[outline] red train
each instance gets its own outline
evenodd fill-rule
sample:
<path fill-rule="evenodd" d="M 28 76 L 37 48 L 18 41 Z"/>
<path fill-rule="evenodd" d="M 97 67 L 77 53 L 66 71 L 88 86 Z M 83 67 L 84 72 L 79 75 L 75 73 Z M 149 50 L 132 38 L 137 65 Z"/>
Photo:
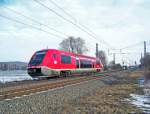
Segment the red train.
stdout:
<path fill-rule="evenodd" d="M 95 57 L 91 57 L 77 54 L 72 53 L 58 50 L 54 49 L 44 49 L 46 50 L 42 50 L 35 52 L 30 61 L 28 65 L 27 71 L 28 69 L 28 74 L 33 77 L 44 77 L 61 76 L 68 76 L 71 74 L 79 74 L 83 73 L 98 72 L 103 68 L 103 66 L 100 60 L 96 59 Z"/>

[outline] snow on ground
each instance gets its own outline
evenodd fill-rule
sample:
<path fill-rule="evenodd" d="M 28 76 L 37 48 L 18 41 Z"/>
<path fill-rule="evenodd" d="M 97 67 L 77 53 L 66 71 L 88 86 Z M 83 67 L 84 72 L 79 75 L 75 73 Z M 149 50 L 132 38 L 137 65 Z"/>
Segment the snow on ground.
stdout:
<path fill-rule="evenodd" d="M 150 114 L 150 80 L 149 80 L 144 77 L 142 77 L 137 80 L 139 80 L 138 84 L 139 82 L 139 86 L 143 88 L 144 94 L 143 95 L 137 94 L 130 94 L 131 98 L 131 99 L 128 100 L 132 103 L 131 104 L 135 105 L 143 110 L 146 114 Z"/>
<path fill-rule="evenodd" d="M 133 104 L 140 108 L 145 112 L 149 114 L 150 114 L 150 96 L 146 95 L 142 95 L 132 94 L 130 95 L 131 97 L 131 104 Z"/>

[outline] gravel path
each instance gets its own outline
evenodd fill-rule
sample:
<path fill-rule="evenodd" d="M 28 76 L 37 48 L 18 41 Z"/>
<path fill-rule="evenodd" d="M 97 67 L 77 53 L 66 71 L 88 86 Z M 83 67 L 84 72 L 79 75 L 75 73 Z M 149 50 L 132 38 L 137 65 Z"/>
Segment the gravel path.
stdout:
<path fill-rule="evenodd" d="M 16 98 L 11 100 L 0 101 L 0 114 L 61 114 L 61 111 L 63 107 L 63 104 L 71 100 L 78 99 L 78 98 L 88 94 L 93 94 L 94 91 L 100 87 L 104 86 L 105 85 L 110 84 L 114 82 L 118 81 L 118 77 L 114 76 L 109 77 L 107 76 L 105 77 L 100 78 L 102 79 L 87 81 L 89 82 L 83 82 L 79 84 L 68 86 L 66 86 L 62 88 L 51 90 L 44 92 L 34 94 L 29 96 L 25 96 L 20 98 Z"/>

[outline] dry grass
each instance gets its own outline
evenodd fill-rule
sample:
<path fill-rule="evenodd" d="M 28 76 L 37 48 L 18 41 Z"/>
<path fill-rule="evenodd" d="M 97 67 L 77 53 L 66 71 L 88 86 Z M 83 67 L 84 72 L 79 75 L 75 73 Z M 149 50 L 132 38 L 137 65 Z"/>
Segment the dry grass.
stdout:
<path fill-rule="evenodd" d="M 138 109 L 134 106 L 130 104 L 125 101 L 123 101 L 123 99 L 128 98 L 130 93 L 136 92 L 137 86 L 133 84 L 117 84 L 119 85 L 108 86 L 102 87 L 104 88 L 98 88 L 100 89 L 96 91 L 95 94 L 94 94 L 90 96 L 86 96 L 82 98 L 79 99 L 81 100 L 73 101 L 71 102 L 65 105 L 64 105 L 62 113 L 65 114 L 129 114 L 135 112 L 136 114 L 140 114 L 140 110 Z"/>
<path fill-rule="evenodd" d="M 132 78 L 136 78 L 140 77 L 144 75 L 144 71 L 133 71 L 135 72 L 131 72 L 129 76 Z"/>

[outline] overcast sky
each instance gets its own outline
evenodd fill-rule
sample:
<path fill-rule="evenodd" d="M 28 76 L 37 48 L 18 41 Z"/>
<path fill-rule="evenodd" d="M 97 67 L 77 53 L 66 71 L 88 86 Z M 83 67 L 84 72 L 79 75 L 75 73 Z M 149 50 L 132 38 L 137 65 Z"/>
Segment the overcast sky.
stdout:
<path fill-rule="evenodd" d="M 115 52 L 119 53 L 119 51 L 109 50 L 112 48 L 118 49 L 134 44 L 139 43 L 136 47 L 128 48 L 121 51 L 124 52 L 129 52 L 132 54 L 122 54 L 124 55 L 117 54 L 116 57 L 117 62 L 125 61 L 132 63 L 139 60 L 141 54 L 140 54 L 143 50 L 143 46 L 142 42 L 147 40 L 147 44 L 150 45 L 150 34 L 149 30 L 150 26 L 150 0 L 53 0 L 55 3 L 76 19 L 76 21 L 67 15 L 61 10 L 53 4 L 52 4 L 51 0 L 37 0 L 49 8 L 58 13 L 63 17 L 81 27 L 79 24 L 81 24 L 92 30 L 93 33 L 90 33 L 93 37 L 86 33 L 70 23 L 64 20 L 46 8 L 40 5 L 33 0 L 0 0 L 0 56 L 0 61 L 28 61 L 34 52 L 38 50 L 48 48 L 59 48 L 59 44 L 62 40 L 68 36 L 80 37 L 84 39 L 89 50 L 86 54 L 89 55 L 94 56 L 95 52 L 95 42 L 99 43 L 99 49 L 105 50 L 108 56 L 108 48 L 110 53 Z M 41 25 L 29 20 L 22 16 L 15 14 L 12 10 L 22 14 L 35 20 L 43 24 Z M 25 25 L 6 19 L 6 17 L 10 19 L 17 20 L 22 23 L 28 24 Z M 49 28 L 55 29 L 64 34 L 61 34 L 50 29 Z M 112 61 L 112 55 L 109 55 L 108 59 Z M 57 37 L 50 34 L 52 33 L 58 36 Z M 50 26 L 48 28 L 44 26 L 44 25 Z M 148 52 L 150 48 L 149 46 L 148 47 Z M 96 37 L 96 39 L 93 38 Z"/>

